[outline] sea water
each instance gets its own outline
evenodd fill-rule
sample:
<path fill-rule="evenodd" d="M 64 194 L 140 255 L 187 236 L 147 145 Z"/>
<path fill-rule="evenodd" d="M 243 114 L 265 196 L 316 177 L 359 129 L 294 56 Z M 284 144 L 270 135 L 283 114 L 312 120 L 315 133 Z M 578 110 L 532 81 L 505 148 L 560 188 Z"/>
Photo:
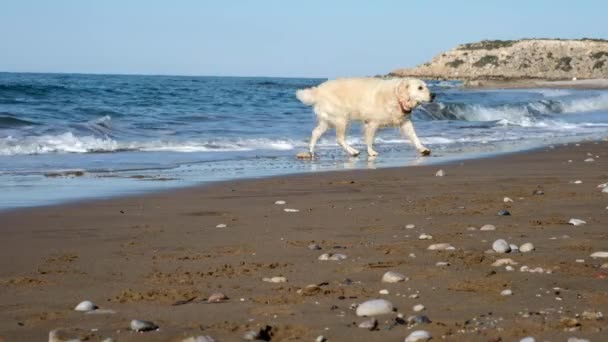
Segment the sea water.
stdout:
<path fill-rule="evenodd" d="M 420 158 L 410 143 L 394 128 L 386 128 L 379 131 L 374 145 L 380 156 L 372 160 L 365 155 L 360 124 L 351 125 L 347 141 L 363 152 L 359 158 L 348 157 L 337 145 L 333 131 L 326 132 L 318 145 L 318 159 L 311 161 L 296 161 L 295 153 L 307 150 L 307 142 L 316 121 L 311 109 L 295 99 L 295 90 L 320 84 L 325 79 L 285 78 L 218 77 L 0 73 L 0 208 L 30 207 L 86 199 L 107 197 L 187 186 L 215 181 L 330 170 L 403 166 L 479 157 L 566 142 L 604 138 L 608 131 L 608 92 L 596 90 L 542 89 L 510 90 L 472 90 L 460 88 L 458 82 L 428 81 L 432 91 L 437 93 L 436 102 L 418 108 L 413 115 L 414 124 L 422 142 L 433 150 L 432 157 Z"/>

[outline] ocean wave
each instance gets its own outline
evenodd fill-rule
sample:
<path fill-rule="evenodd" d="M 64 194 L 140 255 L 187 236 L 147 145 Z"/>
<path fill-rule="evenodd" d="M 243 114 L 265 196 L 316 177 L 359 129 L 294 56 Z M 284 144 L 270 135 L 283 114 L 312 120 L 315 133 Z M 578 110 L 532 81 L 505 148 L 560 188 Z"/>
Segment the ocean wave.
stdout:
<path fill-rule="evenodd" d="M 0 112 L 0 129 L 7 128 L 15 128 L 19 127 L 26 126 L 36 125 L 36 123 L 32 121 L 21 119 L 15 117 L 10 113 L 4 112 Z"/>
<path fill-rule="evenodd" d="M 267 150 L 291 150 L 302 143 L 285 139 L 276 139 L 258 138 L 226 140 L 192 141 L 165 141 L 159 140 L 136 142 L 138 141 L 122 142 L 107 137 L 103 138 L 92 136 L 76 136 L 71 131 L 63 134 L 20 137 L 9 136 L 0 139 L 0 155 L 8 156 L 13 155 L 25 155 L 55 153 L 102 153 L 132 151 L 159 152 L 163 151 L 172 152 L 221 152 Z"/>

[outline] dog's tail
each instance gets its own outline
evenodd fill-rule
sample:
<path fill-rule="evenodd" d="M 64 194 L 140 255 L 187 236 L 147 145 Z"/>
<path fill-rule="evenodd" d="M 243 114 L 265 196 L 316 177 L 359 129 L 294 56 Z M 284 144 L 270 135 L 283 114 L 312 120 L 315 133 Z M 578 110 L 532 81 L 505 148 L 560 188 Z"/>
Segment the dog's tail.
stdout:
<path fill-rule="evenodd" d="M 301 89 L 296 91 L 296 97 L 303 103 L 310 106 L 314 105 L 317 101 L 317 88 L 315 87 L 310 87 L 312 88 Z"/>

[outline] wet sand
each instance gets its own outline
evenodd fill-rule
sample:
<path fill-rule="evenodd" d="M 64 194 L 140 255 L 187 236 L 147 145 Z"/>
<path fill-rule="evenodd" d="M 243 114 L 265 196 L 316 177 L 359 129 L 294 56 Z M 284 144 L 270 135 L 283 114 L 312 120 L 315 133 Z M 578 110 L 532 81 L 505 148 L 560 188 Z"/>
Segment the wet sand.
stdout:
<path fill-rule="evenodd" d="M 608 141 L 550 148 L 506 156 L 440 165 L 374 170 L 332 172 L 230 182 L 156 194 L 0 213 L 0 341 L 44 341 L 51 329 L 66 328 L 67 333 L 93 342 L 109 337 L 117 341 L 178 341 L 189 336 L 210 335 L 218 341 L 238 341 L 245 332 L 269 326 L 273 341 L 313 341 L 321 334 L 331 341 L 402 341 L 414 329 L 428 330 L 435 340 L 462 341 L 516 341 L 528 335 L 539 341 L 564 341 L 573 336 L 599 341 L 608 340 L 606 322 L 596 312 L 608 313 L 608 270 L 599 267 L 608 261 L 589 257 L 595 251 L 608 251 L 608 195 L 596 186 L 608 181 Z M 356 317 L 353 305 L 374 298 L 389 299 L 404 317 L 423 314 L 433 322 L 412 326 L 397 318 L 397 313 L 378 316 L 378 328 L 373 332 L 356 326 L 366 318 Z M 499 237 L 517 245 L 531 241 L 537 249 L 528 253 L 495 254 L 486 252 Z M 153 320 L 161 329 L 138 334 L 128 330 L 131 319 Z M 86 314 L 72 310 L 81 300 L 91 300 L 104 310 Z M 393 284 L 380 282 L 386 271 L 399 271 L 410 280 Z M 512 258 L 516 263 L 514 272 L 491 264 L 499 258 Z M 341 261 L 318 261 L 321 253 L 343 253 L 348 258 Z M 206 303 L 205 298 L 220 291 L 231 299 L 220 303 Z M 427 251 L 429 244 L 450 243 L 454 251 Z M 286 283 L 263 282 L 262 277 L 286 276 Z M 312 283 L 319 286 L 306 295 L 298 294 L 298 290 Z M 588 222 L 580 227 L 567 224 L 572 217 Z M 542 268 L 543 272 L 519 272 L 521 267 Z M 496 225 L 495 231 L 479 231 L 484 223 Z M 413 313 L 413 305 L 424 304 L 423 312 Z M 503 289 L 512 289 L 513 296 L 500 296 Z M 422 232 L 432 236 L 432 240 L 418 240 Z M 511 216 L 497 216 L 498 210 L 509 210 Z M 437 169 L 444 169 L 445 177 L 435 177 Z M 311 242 L 323 249 L 309 250 Z M 513 199 L 512 203 L 502 202 L 505 195 Z M 436 266 L 436 262 L 448 262 L 449 266 Z M 284 208 L 296 209 L 300 212 L 285 212 Z M 544 195 L 532 195 L 539 188 Z M 282 199 L 287 205 L 273 204 Z M 378 294 L 384 288 L 389 294 Z"/>

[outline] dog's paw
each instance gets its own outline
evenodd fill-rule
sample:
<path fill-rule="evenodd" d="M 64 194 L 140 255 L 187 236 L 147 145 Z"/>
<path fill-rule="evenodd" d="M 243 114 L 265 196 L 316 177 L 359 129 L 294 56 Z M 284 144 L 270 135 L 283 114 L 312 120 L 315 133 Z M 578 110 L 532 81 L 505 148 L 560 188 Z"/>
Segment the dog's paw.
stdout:
<path fill-rule="evenodd" d="M 430 156 L 431 154 L 431 150 L 429 149 L 422 149 L 424 150 L 420 150 L 419 153 L 423 156 Z"/>
<path fill-rule="evenodd" d="M 377 152 L 374 150 L 368 150 L 368 156 L 370 157 L 374 157 L 378 156 L 378 152 Z"/>

